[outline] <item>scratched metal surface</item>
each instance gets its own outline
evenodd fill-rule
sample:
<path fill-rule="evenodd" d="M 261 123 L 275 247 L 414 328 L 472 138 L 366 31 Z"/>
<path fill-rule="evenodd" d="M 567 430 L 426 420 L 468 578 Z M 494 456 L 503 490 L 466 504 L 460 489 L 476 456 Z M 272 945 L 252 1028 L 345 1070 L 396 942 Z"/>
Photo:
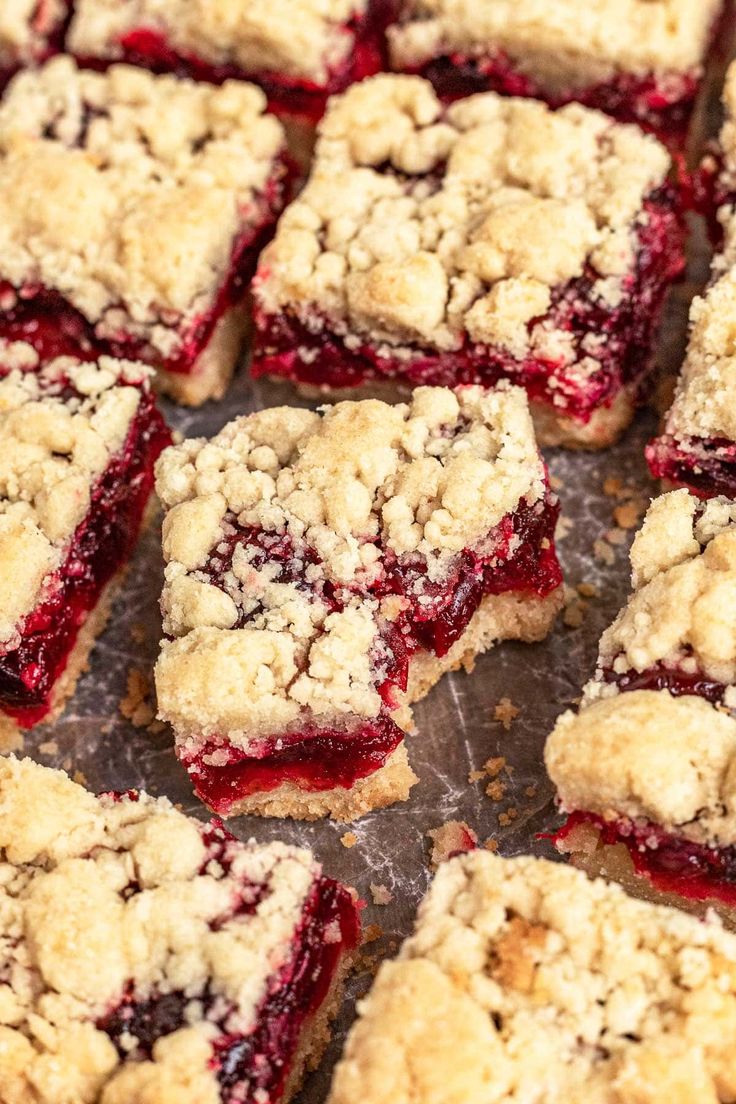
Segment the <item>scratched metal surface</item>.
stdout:
<path fill-rule="evenodd" d="M 483 841 L 493 836 L 502 854 L 545 853 L 549 848 L 535 836 L 556 823 L 551 791 L 543 770 L 540 752 L 555 717 L 575 699 L 594 665 L 598 637 L 628 593 L 627 540 L 613 545 L 604 538 L 613 526 L 614 499 L 603 493 L 603 481 L 613 476 L 647 499 L 656 490 L 644 467 L 642 448 L 656 426 L 656 414 L 645 410 L 619 445 L 603 454 L 568 454 L 552 449 L 547 456 L 552 475 L 558 479 L 566 531 L 558 547 L 568 584 L 592 583 L 600 595 L 589 600 L 581 626 L 573 629 L 561 623 L 546 642 L 532 646 L 505 643 L 480 659 L 473 674 L 451 674 L 414 710 L 418 733 L 409 739 L 410 760 L 420 780 L 408 802 L 367 816 L 350 827 L 358 841 L 349 849 L 340 842 L 349 827 L 325 822 L 308 824 L 240 817 L 228 825 L 240 838 L 281 839 L 312 847 L 329 873 L 355 886 L 366 901 L 365 924 L 378 924 L 383 933 L 366 951 L 375 956 L 390 954 L 410 930 L 416 905 L 429 882 L 427 831 L 452 818 L 466 821 Z M 54 726 L 40 727 L 25 738 L 25 751 L 43 763 L 81 772 L 92 790 L 143 788 L 166 795 L 196 817 L 207 817 L 173 755 L 170 732 L 136 728 L 119 711 L 131 668 L 150 673 L 156 656 L 160 627 L 158 604 L 162 575 L 158 519 L 142 540 L 109 626 L 96 646 L 90 667 L 62 718 Z M 241 371 L 225 400 L 193 412 L 164 404 L 170 424 L 187 435 L 211 435 L 237 414 L 289 401 L 283 388 L 251 383 Z M 681 361 L 688 301 L 707 272 L 707 252 L 696 228 L 688 279 L 674 292 L 663 329 L 659 360 L 665 374 L 675 373 Z M 307 1080 L 297 1104 L 322 1104 L 342 1039 L 352 1018 L 355 998 L 367 989 L 371 977 L 366 970 L 352 979 L 323 1068 Z M 501 802 L 485 795 L 485 782 L 469 782 L 468 774 L 496 755 L 504 757 L 511 771 L 501 775 L 507 789 Z M 494 717 L 494 705 L 508 697 L 521 710 L 508 731 Z M 370 883 L 385 886 L 393 896 L 389 905 L 376 906 L 371 901 Z M 608 544 L 611 563 L 594 558 L 596 540 Z M 499 821 L 511 808 L 513 818 L 504 828 Z M 711 131 L 718 113 L 710 111 Z"/>

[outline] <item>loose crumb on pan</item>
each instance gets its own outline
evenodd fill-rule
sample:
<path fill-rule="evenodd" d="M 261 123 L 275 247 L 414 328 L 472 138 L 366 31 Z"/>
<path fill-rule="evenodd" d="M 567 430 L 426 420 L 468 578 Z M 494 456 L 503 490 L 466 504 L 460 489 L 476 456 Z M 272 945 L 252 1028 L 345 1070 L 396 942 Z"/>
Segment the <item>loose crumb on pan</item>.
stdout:
<path fill-rule="evenodd" d="M 507 697 L 502 697 L 494 708 L 494 719 L 502 724 L 503 728 L 507 731 L 511 728 L 512 723 L 520 713 L 520 709 Z"/>
<path fill-rule="evenodd" d="M 370 883 L 370 890 L 373 904 L 377 906 L 385 906 L 393 902 L 394 896 L 386 886 L 381 884 Z"/>
<path fill-rule="evenodd" d="M 430 868 L 435 871 L 441 864 L 454 856 L 474 849 L 478 843 L 478 837 L 475 831 L 464 821 L 452 820 L 446 822 L 437 828 L 428 830 L 426 834 L 432 841 L 432 847 L 430 855 Z"/>
<path fill-rule="evenodd" d="M 353 832 L 349 831 L 340 836 L 340 841 L 343 846 L 348 849 L 353 848 L 358 842 L 356 834 Z"/>
<path fill-rule="evenodd" d="M 119 704 L 120 713 L 137 729 L 151 725 L 155 721 L 156 709 L 152 697 L 153 691 L 151 683 L 145 672 L 138 668 L 131 668 L 128 673 L 127 680 L 127 693 L 121 700 Z"/>

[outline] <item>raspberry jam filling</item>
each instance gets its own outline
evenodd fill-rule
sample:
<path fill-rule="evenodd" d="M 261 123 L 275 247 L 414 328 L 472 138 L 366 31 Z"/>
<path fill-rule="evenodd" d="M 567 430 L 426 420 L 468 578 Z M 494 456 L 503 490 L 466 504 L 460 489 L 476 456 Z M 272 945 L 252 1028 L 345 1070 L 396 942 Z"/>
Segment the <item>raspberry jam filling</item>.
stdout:
<path fill-rule="evenodd" d="M 374 655 L 375 685 L 384 703 L 377 717 L 370 719 L 353 716 L 343 727 L 329 726 L 310 719 L 297 730 L 269 735 L 245 752 L 221 738 L 210 742 L 193 757 L 184 760 L 198 796 L 219 814 L 226 815 L 236 802 L 252 794 L 266 792 L 288 783 L 309 791 L 347 788 L 383 767 L 405 735 L 390 714 L 406 688 L 412 655 L 424 650 L 441 657 L 459 640 L 485 596 L 513 592 L 544 598 L 562 583 L 554 545 L 554 531 L 559 511 L 559 501 L 551 493 L 532 506 L 524 501 L 489 534 L 483 557 L 468 550 L 457 556 L 448 574 L 439 582 L 426 579 L 427 565 L 423 557 L 385 558 L 384 574 L 366 589 L 366 599 L 396 595 L 401 601 L 395 620 L 379 624 L 379 642 Z M 260 569 L 265 563 L 278 564 L 278 582 L 294 582 L 302 590 L 311 590 L 332 612 L 341 609 L 354 590 L 344 595 L 328 586 L 308 582 L 305 567 L 318 561 L 313 550 L 297 552 L 287 537 L 242 529 L 231 518 L 232 537 L 222 542 L 203 571 L 214 585 L 222 585 L 237 545 L 249 547 L 249 563 Z M 253 608 L 232 627 L 241 627 L 258 614 Z"/>
<path fill-rule="evenodd" d="M 341 32 L 352 44 L 343 61 L 330 66 L 325 84 L 319 85 L 312 81 L 273 71 L 247 72 L 236 64 L 214 64 L 191 52 L 177 49 L 161 31 L 148 27 L 138 27 L 124 34 L 116 43 L 116 59 L 146 68 L 156 73 L 174 73 L 179 76 L 220 84 L 229 79 L 252 81 L 261 86 L 268 97 L 270 109 L 279 114 L 298 116 L 316 123 L 322 117 L 329 96 L 342 91 L 352 84 L 378 72 L 383 68 L 385 58 L 383 36 L 386 27 L 396 15 L 397 0 L 369 0 L 365 12 L 356 15 L 342 26 Z M 98 68 L 103 64 L 97 57 L 78 59 L 82 65 Z"/>
<path fill-rule="evenodd" d="M 440 353 L 418 349 L 409 356 L 390 355 L 366 342 L 356 347 L 352 336 L 332 328 L 329 319 L 300 319 L 288 312 L 276 316 L 257 307 L 255 313 L 256 335 L 251 371 L 254 377 L 274 376 L 309 385 L 340 389 L 382 379 L 397 379 L 412 387 L 422 385 L 454 386 L 473 383 L 491 386 L 505 378 L 524 386 L 530 398 L 552 407 L 555 412 L 586 423 L 596 410 L 610 405 L 625 386 L 636 386 L 648 372 L 652 346 L 668 285 L 683 271 L 683 224 L 677 192 L 669 183 L 650 195 L 643 206 L 647 217 L 637 229 L 637 261 L 623 299 L 615 308 L 593 297 L 597 274 L 589 267 L 585 275 L 552 290 L 552 307 L 544 317 L 531 320 L 529 328 L 543 321 L 550 327 L 574 335 L 575 361 L 528 356 L 520 360 L 506 349 L 472 344 L 467 337 L 459 351 Z M 600 367 L 581 378 L 580 362 L 588 358 L 583 344 L 590 334 L 606 335 L 595 355 Z M 267 270 L 255 278 L 267 282 Z"/>
<path fill-rule="evenodd" d="M 667 480 L 672 483 L 688 489 L 701 498 L 724 495 L 730 498 L 736 497 L 736 444 L 724 438 L 704 439 L 691 438 L 687 442 L 679 441 L 668 435 L 663 435 L 649 443 L 645 451 L 650 470 L 654 478 Z"/>
<path fill-rule="evenodd" d="M 293 954 L 285 966 L 269 981 L 267 994 L 259 1008 L 254 1029 L 248 1035 L 229 1029 L 228 1022 L 238 1011 L 207 989 L 197 996 L 177 991 L 138 998 L 131 990 L 96 1026 L 109 1035 L 122 1057 L 149 1060 L 156 1040 L 188 1025 L 187 1008 L 196 998 L 205 1019 L 217 1028 L 212 1067 L 218 1081 L 220 1104 L 277 1104 L 283 1097 L 304 1030 L 326 1000 L 343 958 L 358 947 L 359 923 L 356 905 L 345 887 L 322 875 L 315 882 L 304 907 L 301 923 L 293 938 Z M 220 826 L 213 824 L 205 836 L 210 851 L 205 867 L 214 862 L 227 866 L 227 849 L 232 837 Z M 268 887 L 245 885 L 229 919 L 254 912 L 256 905 L 268 892 Z M 133 1056 L 128 1045 L 132 1035 L 138 1042 Z"/>
<path fill-rule="evenodd" d="M 76 530 L 63 564 L 46 583 L 44 598 L 22 624 L 20 644 L 0 655 L 0 707 L 21 725 L 29 726 L 42 720 L 53 706 L 53 690 L 66 665 L 85 620 L 96 605 L 105 586 L 127 561 L 137 542 L 145 509 L 153 488 L 153 464 L 162 450 L 171 443 L 171 437 L 150 393 L 142 392 L 138 411 L 122 447 L 99 478 L 92 491 L 88 512 Z"/>
<path fill-rule="evenodd" d="M 101 355 L 138 360 L 173 373 L 188 374 L 196 369 L 196 362 L 210 341 L 217 323 L 227 310 L 241 302 L 255 270 L 258 256 L 272 235 L 276 220 L 289 194 L 294 172 L 285 161 L 272 177 L 258 206 L 257 224 L 249 226 L 240 233 L 233 246 L 229 268 L 209 309 L 182 324 L 173 353 L 166 357 L 138 336 L 123 330 L 115 334 L 102 333 L 57 291 L 38 285 L 27 285 L 20 289 L 0 279 L 0 339 L 25 342 L 33 346 L 44 361 L 65 355 L 88 359 Z"/>
<path fill-rule="evenodd" d="M 666 690 L 674 697 L 690 695 L 699 696 L 713 704 L 721 704 L 728 688 L 724 683 L 711 679 L 702 672 L 687 669 L 685 665 L 691 653 L 689 649 L 677 665 L 666 665 L 660 662 L 642 671 L 629 670 L 623 673 L 616 673 L 609 667 L 603 670 L 602 674 L 604 682 L 615 684 L 621 692 L 640 690 Z"/>
<path fill-rule="evenodd" d="M 602 111 L 623 122 L 632 122 L 653 133 L 668 146 L 678 149 L 684 147 L 688 127 L 701 81 L 697 71 L 673 72 L 665 75 L 621 73 L 607 80 L 584 87 L 551 94 L 529 76 L 520 71 L 503 50 L 484 57 L 478 57 L 457 53 L 433 59 L 414 71 L 430 81 L 441 98 L 452 100 L 483 92 L 492 91 L 504 95 L 539 99 L 556 108 L 574 101 Z"/>
<path fill-rule="evenodd" d="M 627 849 L 636 873 L 646 878 L 660 891 L 675 894 L 693 901 L 701 901 L 713 898 L 731 906 L 736 906 L 736 846 L 713 848 L 691 842 L 645 820 L 632 821 L 628 817 L 609 822 L 589 812 L 576 812 L 571 814 L 563 827 L 553 837 L 554 844 L 562 844 L 580 825 L 589 825 L 598 830 L 601 843 L 605 845 L 623 844 Z"/>

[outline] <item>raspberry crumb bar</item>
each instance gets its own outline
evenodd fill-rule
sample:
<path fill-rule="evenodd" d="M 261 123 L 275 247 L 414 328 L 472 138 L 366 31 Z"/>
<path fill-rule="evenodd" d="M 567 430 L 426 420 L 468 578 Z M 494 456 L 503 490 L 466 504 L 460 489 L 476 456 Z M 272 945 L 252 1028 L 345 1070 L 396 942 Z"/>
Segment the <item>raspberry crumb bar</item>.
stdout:
<path fill-rule="evenodd" d="M 20 67 L 40 63 L 60 48 L 69 8 L 68 0 L 6 0 L 0 7 L 0 89 Z"/>
<path fill-rule="evenodd" d="M 504 859 L 479 851 L 444 864 L 420 908 L 416 927 L 395 961 L 383 963 L 369 996 L 359 1003 L 359 1015 L 335 1074 L 328 1104 L 496 1104 L 503 1102 L 640 1104 L 730 1102 L 736 1097 L 733 1045 L 736 1032 L 736 938 L 715 922 L 706 924 L 679 911 L 631 899 L 619 888 L 560 864 L 527 857 Z"/>
<path fill-rule="evenodd" d="M 67 49 L 91 64 L 119 59 L 161 71 L 170 71 L 217 83 L 227 78 L 246 79 L 259 83 L 268 96 L 270 105 L 278 111 L 316 119 L 322 114 L 328 96 L 381 69 L 383 60 L 382 39 L 385 26 L 396 13 L 399 0 L 268 0 L 240 0 L 235 5 L 229 0 L 95 0 L 76 0 L 74 17 L 67 40 Z"/>
<path fill-rule="evenodd" d="M 388 32 L 392 67 L 429 77 L 440 95 L 449 98 L 490 90 L 509 95 L 541 98 L 554 106 L 575 100 L 627 122 L 634 122 L 657 133 L 668 144 L 682 147 L 703 75 L 705 61 L 725 6 L 722 0 L 560 0 L 495 0 L 480 5 L 472 0 L 405 0 L 402 17 Z"/>
<path fill-rule="evenodd" d="M 611 627 L 602 636 L 596 677 L 586 686 L 580 714 L 561 717 L 546 746 L 546 765 L 569 819 L 556 838 L 558 848 L 586 870 L 614 877 L 645 897 L 673 900 L 698 912 L 712 904 L 731 920 L 736 919 L 736 710 L 736 503 L 720 497 L 703 502 L 682 489 L 655 499 L 632 548 L 634 593 Z"/>
<path fill-rule="evenodd" d="M 504 385 L 495 390 L 418 388 L 410 404 L 391 406 L 375 400 L 343 403 L 314 412 L 286 407 L 265 410 L 230 423 L 212 441 L 191 440 L 164 452 L 157 466 L 157 489 L 167 511 L 163 532 L 166 578 L 162 601 L 166 637 L 155 672 L 160 716 L 174 726 L 178 755 L 187 767 L 199 797 L 219 815 L 254 813 L 311 818 L 327 814 L 345 820 L 406 797 L 414 780 L 402 737 L 412 718 L 406 705 L 424 695 L 446 670 L 472 666 L 475 656 L 501 639 L 539 640 L 548 632 L 561 603 L 561 579 L 553 537 L 558 508 L 535 443 L 524 392 Z"/>
<path fill-rule="evenodd" d="M 95 640 L 107 620 L 112 597 L 137 541 L 154 482 L 154 461 L 172 439 L 155 404 L 149 382 L 150 371 L 142 364 L 101 357 L 97 362 L 80 362 L 64 356 L 40 366 L 33 348 L 18 343 L 0 348 L 0 713 L 23 727 L 54 718 L 73 689 Z"/>
<path fill-rule="evenodd" d="M 0 104 L 0 339 L 30 341 L 45 358 L 59 354 L 86 356 L 102 353 L 139 359 L 158 369 L 158 384 L 180 401 L 197 404 L 224 391 L 238 355 L 245 322 L 244 294 L 259 250 L 269 235 L 285 196 L 288 175 L 283 158 L 283 131 L 277 120 L 266 114 L 264 93 L 253 86 L 230 82 L 219 88 L 153 75 L 132 67 L 114 66 L 104 75 L 79 70 L 63 55 L 37 71 L 20 74 L 12 81 Z"/>
<path fill-rule="evenodd" d="M 309 852 L 278 843 L 238 842 L 217 821 L 206 825 L 180 814 L 167 800 L 132 791 L 95 797 L 61 773 L 9 757 L 0 762 L 0 846 L 2 850 L 2 1025 L 0 1029 L 0 1097 L 13 1104 L 285 1104 L 298 1092 L 305 1070 L 318 1062 L 329 1036 L 329 1021 L 338 1006 L 344 977 L 358 942 L 358 915 L 351 892 L 325 876 Z"/>
<path fill-rule="evenodd" d="M 611 442 L 630 421 L 637 394 L 649 368 L 652 344 L 667 287 L 682 270 L 682 224 L 676 192 L 668 181 L 670 157 L 656 139 L 574 104 L 554 113 L 541 103 L 485 94 L 442 108 L 429 83 L 419 78 L 383 75 L 357 85 L 333 101 L 320 127 L 314 167 L 305 189 L 282 216 L 275 239 L 263 253 L 254 285 L 257 323 L 252 373 L 286 379 L 308 388 L 337 392 L 362 386 L 382 394 L 419 385 L 493 384 L 505 377 L 527 388 L 541 443 L 601 447 Z"/>

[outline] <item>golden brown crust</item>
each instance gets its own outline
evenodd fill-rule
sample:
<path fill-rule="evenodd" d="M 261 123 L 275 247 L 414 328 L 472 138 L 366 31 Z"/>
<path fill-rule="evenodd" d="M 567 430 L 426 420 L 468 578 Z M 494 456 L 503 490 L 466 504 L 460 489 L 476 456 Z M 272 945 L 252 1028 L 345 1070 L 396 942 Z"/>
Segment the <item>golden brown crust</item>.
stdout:
<path fill-rule="evenodd" d="M 540 1085 L 548 1102 L 609 1102 L 619 1104 L 657 1104 L 665 1099 L 681 1104 L 729 1101 L 736 1091 L 731 1044 L 736 1023 L 736 939 L 714 923 L 705 924 L 676 910 L 649 905 L 600 880 L 593 883 L 572 867 L 527 857 L 506 860 L 478 851 L 444 863 L 420 909 L 415 933 L 404 945 L 397 961 L 383 966 L 369 996 L 359 1003 L 359 1020 L 352 1030 L 333 1081 L 329 1104 L 496 1104 L 539 1098 Z"/>
<path fill-rule="evenodd" d="M 164 360 L 176 355 L 188 330 L 212 305 L 229 268 L 237 236 L 258 228 L 268 212 L 264 192 L 284 146 L 282 127 L 266 112 L 266 96 L 255 86 L 231 81 L 220 87 L 151 74 L 129 66 L 114 66 L 105 74 L 77 69 L 69 57 L 61 55 L 39 70 L 19 74 L 7 89 L 0 107 L 0 277 L 19 289 L 28 284 L 40 284 L 59 293 L 91 323 L 101 340 L 116 335 L 122 328 Z M 32 190 L 33 204 L 22 199 Z"/>
<path fill-rule="evenodd" d="M 145 28 L 162 35 L 173 49 L 184 55 L 192 55 L 215 66 L 230 65 L 239 67 L 246 74 L 260 74 L 271 71 L 279 75 L 306 78 L 318 84 L 326 83 L 330 71 L 349 56 L 353 38 L 346 31 L 345 24 L 365 11 L 367 0 L 330 0 L 329 5 L 319 0 L 275 0 L 265 5 L 259 0 L 242 0 L 235 5 L 225 0 L 77 0 L 68 38 L 68 48 L 76 54 L 89 57 L 120 57 L 119 41 L 132 31 Z"/>
<path fill-rule="evenodd" d="M 648 73 L 701 71 L 714 24 L 722 6 L 721 0 L 708 0 L 701 4 L 691 0 L 557 0 L 553 5 L 541 0 L 499 0 L 480 6 L 472 0 L 409 0 L 403 20 L 388 31 L 393 66 L 398 69 L 415 67 L 435 57 L 458 52 L 482 56 L 502 51 L 521 72 L 531 77 L 550 93 L 598 83 L 619 72 Z"/>
<path fill-rule="evenodd" d="M 238 362 L 249 323 L 249 315 L 245 308 L 233 307 L 222 315 L 216 324 L 209 341 L 187 373 L 177 373 L 158 369 L 155 378 L 156 389 L 183 405 L 196 407 L 209 400 L 219 400 L 224 396 Z"/>
<path fill-rule="evenodd" d="M 635 259 L 636 234 L 644 197 L 664 181 L 671 161 L 661 144 L 636 129 L 574 104 L 554 112 L 539 102 L 499 97 L 492 93 L 467 98 L 444 110 L 428 82 L 416 77 L 382 75 L 356 85 L 334 99 L 320 126 L 313 169 L 306 187 L 283 215 L 275 239 L 264 252 L 253 292 L 265 313 L 292 312 L 312 329 L 322 324 L 354 343 L 365 337 L 381 352 L 400 356 L 418 347 L 438 352 L 457 350 L 464 341 L 503 347 L 519 358 L 529 353 L 569 362 L 578 359 L 581 373 L 598 370 L 594 347 L 577 357 L 568 333 L 545 321 L 553 289 L 592 268 L 597 274 L 591 294 L 605 304 L 619 303 Z"/>
<path fill-rule="evenodd" d="M 61 773 L 11 758 L 0 761 L 0 846 L 3 852 L 2 910 L 5 951 L 1 1004 L 0 1084 L 9 1104 L 58 1104 L 60 1085 L 69 1098 L 92 1104 L 217 1104 L 220 1094 L 213 1063 L 213 1040 L 229 1030 L 250 1032 L 271 979 L 292 957 L 305 906 L 321 871 L 308 852 L 276 843 L 262 846 L 222 840 L 222 855 L 213 843 L 206 827 L 176 811 L 166 799 L 94 797 Z M 130 993 L 139 1002 L 173 993 L 187 996 L 181 1025 L 158 1039 L 149 1058 L 142 1054 L 132 1025 L 119 1052 L 99 1023 Z M 312 1046 L 318 1050 L 325 1024 L 317 1018 L 303 1041 L 303 1060 Z M 225 1027 L 216 1000 L 234 1009 Z M 253 892 L 253 909 L 240 908 L 242 892 Z"/>

